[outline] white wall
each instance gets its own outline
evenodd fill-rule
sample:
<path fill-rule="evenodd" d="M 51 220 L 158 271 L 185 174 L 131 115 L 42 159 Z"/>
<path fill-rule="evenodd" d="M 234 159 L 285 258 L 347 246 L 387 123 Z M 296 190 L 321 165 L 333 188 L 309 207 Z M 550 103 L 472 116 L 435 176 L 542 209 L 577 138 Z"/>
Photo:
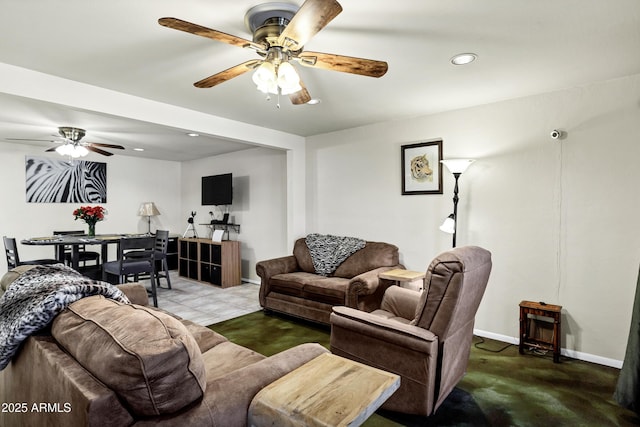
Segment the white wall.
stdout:
<path fill-rule="evenodd" d="M 618 366 L 624 355 L 640 258 L 640 234 L 638 230 L 640 168 L 636 165 L 640 156 L 640 75 L 567 90 L 397 122 L 385 123 L 307 138 L 307 231 L 357 236 L 397 244 L 407 268 L 423 271 L 433 257 L 451 247 L 451 237 L 439 231 L 437 226 L 452 210 L 453 177 L 445 170 L 443 195 L 401 196 L 400 145 L 443 138 L 444 158 L 469 157 L 477 160 L 460 179 L 458 245 L 473 244 L 492 250 L 494 265 L 489 285 L 477 316 L 476 329 L 511 341 L 518 337 L 518 304 L 523 299 L 563 305 L 563 347 L 570 355 Z M 568 132 L 563 141 L 551 140 L 549 132 L 556 127 Z"/>
<path fill-rule="evenodd" d="M 241 226 L 239 235 L 231 232 L 230 239 L 241 241 L 242 277 L 252 281 L 259 279 L 255 272 L 255 263 L 260 260 L 283 256 L 288 253 L 287 221 L 287 153 L 282 150 L 263 148 L 255 148 L 237 152 L 183 163 L 181 180 L 182 186 L 181 190 L 182 220 L 182 233 L 186 230 L 188 217 L 191 211 L 196 211 L 195 224 L 208 223 L 211 218 L 208 212 L 212 211 L 220 216 L 219 211 L 214 211 L 212 206 L 201 206 L 201 177 L 225 173 L 233 173 L 233 203 L 229 210 L 231 219 Z M 196 225 L 198 237 L 208 237 L 206 226 Z"/>
<path fill-rule="evenodd" d="M 105 157 L 91 154 L 84 160 L 103 162 L 107 163 L 107 203 L 100 204 L 108 210 L 107 218 L 96 225 L 97 234 L 147 232 L 147 219 L 136 215 L 141 202 L 154 201 L 162 215 L 152 218 L 152 231 L 161 228 L 175 231 L 179 229 L 182 215 L 178 201 L 180 200 L 180 163 L 145 159 L 122 156 Z M 19 241 L 25 237 L 48 236 L 56 229 L 69 230 L 88 228 L 83 222 L 74 220 L 72 213 L 74 209 L 87 203 L 27 203 L 25 195 L 25 156 L 49 157 L 60 158 L 56 153 L 44 153 L 42 148 L 20 144 L 0 142 L 0 180 L 3 184 L 1 192 L 2 206 L 0 210 L 0 234 L 15 238 Z M 51 247 L 43 247 L 19 245 L 19 252 L 22 259 L 47 258 L 53 257 L 54 251 Z M 4 256 L 0 261 L 0 271 L 6 271 L 6 260 Z"/>

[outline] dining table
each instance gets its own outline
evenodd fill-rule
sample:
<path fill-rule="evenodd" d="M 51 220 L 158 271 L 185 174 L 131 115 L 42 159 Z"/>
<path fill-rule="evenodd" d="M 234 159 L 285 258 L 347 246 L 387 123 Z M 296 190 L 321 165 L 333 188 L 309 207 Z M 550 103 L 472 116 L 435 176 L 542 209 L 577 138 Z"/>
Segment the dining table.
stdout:
<path fill-rule="evenodd" d="M 79 267 L 79 248 L 84 245 L 101 245 L 101 259 L 103 263 L 108 261 L 108 245 L 113 244 L 119 246 L 121 238 L 137 238 L 150 235 L 146 234 L 129 234 L 99 234 L 94 236 L 84 235 L 58 235 L 39 237 L 32 237 L 21 240 L 21 243 L 26 245 L 47 246 L 55 246 L 56 259 L 63 263 L 65 262 L 65 247 L 71 247 L 71 267 L 77 271 Z"/>

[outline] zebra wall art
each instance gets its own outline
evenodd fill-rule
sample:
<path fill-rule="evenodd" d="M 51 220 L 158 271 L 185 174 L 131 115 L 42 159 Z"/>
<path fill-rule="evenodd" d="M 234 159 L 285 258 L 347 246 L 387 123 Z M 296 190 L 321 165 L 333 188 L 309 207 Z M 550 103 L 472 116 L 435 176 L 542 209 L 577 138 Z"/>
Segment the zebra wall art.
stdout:
<path fill-rule="evenodd" d="M 26 156 L 26 199 L 28 203 L 107 203 L 107 178 L 106 163 L 74 160 L 70 161 Z"/>

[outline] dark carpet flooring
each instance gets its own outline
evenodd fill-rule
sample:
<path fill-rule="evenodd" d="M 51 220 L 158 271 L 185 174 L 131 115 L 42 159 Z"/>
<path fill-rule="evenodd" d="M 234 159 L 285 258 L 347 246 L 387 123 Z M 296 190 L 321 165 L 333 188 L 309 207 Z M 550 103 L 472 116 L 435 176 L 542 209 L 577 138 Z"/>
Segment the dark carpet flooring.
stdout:
<path fill-rule="evenodd" d="M 619 406 L 611 399 L 620 370 L 564 357 L 559 364 L 553 364 L 551 355 L 530 354 L 520 355 L 517 346 L 475 337 L 466 375 L 435 414 L 428 418 L 401 414 L 379 410 L 364 423 L 365 427 L 398 426 L 628 426 L 640 425 L 640 418 L 634 413 Z M 222 334 L 231 341 L 268 356 L 302 343 L 317 342 L 329 348 L 330 328 L 283 316 L 266 314 L 260 311 L 210 326 L 215 331 Z"/>

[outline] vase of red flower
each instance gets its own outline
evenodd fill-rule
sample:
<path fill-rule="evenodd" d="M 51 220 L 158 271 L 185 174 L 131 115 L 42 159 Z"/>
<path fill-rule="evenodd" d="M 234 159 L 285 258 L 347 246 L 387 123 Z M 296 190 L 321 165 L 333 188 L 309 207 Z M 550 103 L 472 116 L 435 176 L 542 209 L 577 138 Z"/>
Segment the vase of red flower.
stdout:
<path fill-rule="evenodd" d="M 83 206 L 73 211 L 74 219 L 76 220 L 80 219 L 87 223 L 89 228 L 88 235 L 92 237 L 95 236 L 95 227 L 96 223 L 105 219 L 106 211 L 102 206 Z"/>

